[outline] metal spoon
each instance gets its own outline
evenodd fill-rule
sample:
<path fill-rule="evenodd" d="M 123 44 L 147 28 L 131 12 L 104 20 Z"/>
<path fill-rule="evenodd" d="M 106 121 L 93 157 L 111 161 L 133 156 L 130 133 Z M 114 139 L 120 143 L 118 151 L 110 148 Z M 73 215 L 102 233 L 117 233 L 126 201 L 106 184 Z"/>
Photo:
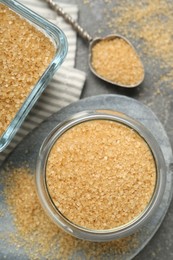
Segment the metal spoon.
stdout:
<path fill-rule="evenodd" d="M 89 66 L 92 72 L 98 77 L 105 81 L 115 85 L 127 88 L 132 88 L 136 87 L 141 84 L 144 79 L 145 72 L 144 69 L 142 62 L 135 49 L 132 45 L 126 38 L 122 36 L 117 34 L 109 35 L 104 38 L 97 38 L 93 39 L 89 34 L 89 33 L 82 28 L 72 17 L 68 14 L 57 4 L 52 0 L 45 0 L 53 10 L 57 12 L 58 15 L 62 16 L 67 23 L 71 25 L 74 30 L 85 40 L 89 43 Z M 104 76 L 99 74 L 93 66 L 93 49 L 95 45 L 102 41 L 108 41 L 113 40 L 116 39 L 120 39 L 122 40 L 130 46 L 132 51 L 135 53 L 137 60 L 138 58 L 138 63 L 140 67 L 140 70 L 141 74 L 139 78 L 136 82 L 131 82 L 130 84 L 126 83 L 126 84 L 119 82 L 113 81 L 108 78 Z M 116 70 L 115 73 L 117 73 Z"/>

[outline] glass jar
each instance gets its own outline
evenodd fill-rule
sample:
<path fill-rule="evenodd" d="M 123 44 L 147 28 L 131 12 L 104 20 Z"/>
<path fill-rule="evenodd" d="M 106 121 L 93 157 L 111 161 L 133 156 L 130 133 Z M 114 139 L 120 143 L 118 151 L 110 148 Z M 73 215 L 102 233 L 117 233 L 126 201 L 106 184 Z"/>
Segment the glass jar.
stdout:
<path fill-rule="evenodd" d="M 48 215 L 60 228 L 72 235 L 81 239 L 93 241 L 108 241 L 121 238 L 132 234 L 145 224 L 151 218 L 158 208 L 164 193 L 166 182 L 166 166 L 162 152 L 157 142 L 150 131 L 139 122 L 122 113 L 110 110 L 98 110 L 96 111 L 86 111 L 75 114 L 57 126 L 46 138 L 41 146 L 37 162 L 36 173 L 36 185 L 38 194 L 41 204 Z M 150 200 L 144 210 L 133 219 L 122 225 L 114 228 L 97 230 L 84 227 L 74 223 L 65 217 L 55 205 L 49 193 L 46 178 L 46 169 L 51 150 L 54 145 L 61 137 L 65 133 L 70 129 L 85 122 L 90 122 L 94 120 L 104 120 L 118 123 L 131 129 L 137 133 L 145 142 L 148 146 L 154 158 L 156 170 L 156 177 L 154 190 Z"/>

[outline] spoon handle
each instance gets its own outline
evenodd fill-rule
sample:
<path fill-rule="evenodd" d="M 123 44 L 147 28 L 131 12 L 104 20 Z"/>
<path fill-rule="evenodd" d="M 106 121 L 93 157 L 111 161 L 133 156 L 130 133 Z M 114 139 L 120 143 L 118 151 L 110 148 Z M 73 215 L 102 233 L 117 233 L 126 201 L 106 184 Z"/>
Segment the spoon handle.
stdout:
<path fill-rule="evenodd" d="M 72 26 L 72 27 L 83 39 L 88 41 L 88 42 L 92 41 L 92 38 L 89 34 L 67 13 L 57 4 L 52 0 L 45 0 L 53 10 L 57 12 L 57 14 L 63 17 L 66 22 Z"/>

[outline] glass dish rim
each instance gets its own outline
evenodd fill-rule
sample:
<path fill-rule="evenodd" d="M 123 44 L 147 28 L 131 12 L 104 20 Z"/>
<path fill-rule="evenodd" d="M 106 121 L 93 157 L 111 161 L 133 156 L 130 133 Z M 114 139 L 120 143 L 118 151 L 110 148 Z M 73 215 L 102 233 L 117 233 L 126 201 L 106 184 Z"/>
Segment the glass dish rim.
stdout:
<path fill-rule="evenodd" d="M 55 54 L 53 58 L 41 76 L 36 83 L 32 90 L 22 104 L 21 108 L 17 112 L 15 116 L 0 137 L 0 153 L 8 146 L 19 129 L 21 125 L 36 102 L 40 96 L 47 86 L 49 82 L 57 70 L 63 62 L 67 54 L 68 48 L 67 38 L 62 30 L 58 27 L 28 8 L 22 4 L 15 0 L 0 0 L 0 4 L 1 3 L 8 7 L 13 11 L 26 20 L 41 31 L 47 35 L 54 44 L 56 50 Z"/>
<path fill-rule="evenodd" d="M 166 181 L 166 175 L 164 174 L 166 171 L 166 166 L 164 158 L 161 150 L 157 142 L 152 134 L 143 124 L 136 120 L 130 117 L 123 113 L 119 113 L 118 111 L 108 110 L 107 115 L 105 109 L 104 112 L 100 112 L 97 110 L 93 111 L 87 110 L 88 111 L 80 112 L 70 117 L 66 120 L 56 126 L 48 135 L 43 142 L 38 157 L 36 168 L 35 178 L 38 196 L 43 207 L 52 220 L 63 229 L 70 234 L 76 237 L 92 241 L 108 241 L 130 235 L 146 223 L 150 218 L 159 205 L 163 195 L 165 189 Z M 153 154 L 155 161 L 157 173 L 156 180 L 155 190 L 150 201 L 145 209 L 135 218 L 131 221 L 126 224 L 116 228 L 105 230 L 93 230 L 81 227 L 71 222 L 67 219 L 57 212 L 58 211 L 52 202 L 46 189 L 45 170 L 48 156 L 51 149 L 53 145 L 60 136 L 66 131 L 72 127 L 83 122 L 96 119 L 105 119 L 112 120 L 113 118 L 118 122 L 125 124 L 133 129 L 145 140 Z M 110 115 L 111 112 L 118 113 Z M 47 197 L 50 205 L 47 204 Z M 60 219 L 58 217 L 61 215 Z"/>

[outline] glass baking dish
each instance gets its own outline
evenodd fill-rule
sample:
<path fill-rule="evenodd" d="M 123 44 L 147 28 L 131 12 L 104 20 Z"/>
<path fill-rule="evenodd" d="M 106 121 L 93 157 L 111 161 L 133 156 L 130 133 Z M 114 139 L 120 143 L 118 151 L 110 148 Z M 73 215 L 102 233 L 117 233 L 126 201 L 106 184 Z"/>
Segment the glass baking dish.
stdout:
<path fill-rule="evenodd" d="M 52 77 L 56 71 L 60 66 L 64 60 L 66 56 L 68 48 L 67 40 L 65 35 L 62 30 L 37 14 L 29 9 L 18 2 L 13 0 L 0 0 L 0 3 L 4 5 L 10 9 L 24 19 L 30 24 L 34 26 L 37 30 L 42 32 L 46 37 L 48 37 L 53 44 L 55 48 L 55 54 L 53 58 L 43 73 L 39 78 L 34 86 L 27 96 L 19 109 L 7 127 L 3 132 L 0 137 L 0 152 L 2 152 L 9 144 L 13 138 L 28 114 L 31 109 L 34 105 Z M 2 87 L 4 86 L 0 86 L 0 92 Z"/>

